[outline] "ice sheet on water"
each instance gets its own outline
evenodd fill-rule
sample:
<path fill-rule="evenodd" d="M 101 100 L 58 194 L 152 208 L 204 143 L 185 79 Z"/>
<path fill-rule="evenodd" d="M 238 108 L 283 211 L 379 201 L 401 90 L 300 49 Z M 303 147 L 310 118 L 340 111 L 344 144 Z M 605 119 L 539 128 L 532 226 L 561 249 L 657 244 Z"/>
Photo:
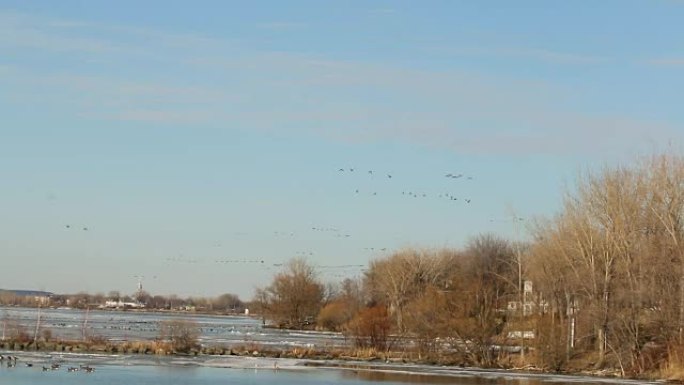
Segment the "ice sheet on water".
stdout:
<path fill-rule="evenodd" d="M 655 384 L 662 384 L 662 382 L 648 382 L 609 378 L 599 378 L 583 376 L 575 376 L 514 372 L 503 370 L 471 368 L 438 367 L 425 365 L 385 363 L 358 361 L 318 360 L 253 357 L 229 356 L 163 356 L 63 353 L 21 352 L 4 351 L 0 354 L 17 356 L 20 362 L 32 362 L 38 365 L 45 365 L 53 363 L 76 366 L 82 364 L 96 366 L 192 366 L 219 368 L 268 370 L 345 370 L 379 372 L 413 376 L 418 375 L 460 378 L 477 378 L 493 380 L 499 379 L 508 381 L 529 379 L 552 384 L 580 383 L 585 384 L 630 384 L 634 385 Z"/>
<path fill-rule="evenodd" d="M 440 367 L 425 365 L 384 363 L 359 361 L 333 361 L 305 361 L 301 364 L 310 364 L 322 369 L 337 369 L 344 370 L 381 372 L 410 375 L 443 376 L 458 378 L 479 378 L 493 381 L 498 379 L 503 380 L 507 383 L 512 380 L 532 380 L 554 384 L 578 383 L 585 384 L 630 384 L 635 385 L 660 384 L 664 382 L 654 382 L 613 378 L 602 378 L 586 376 L 578 376 L 532 373 L 514 372 L 506 370 L 492 369 L 468 368 Z"/>

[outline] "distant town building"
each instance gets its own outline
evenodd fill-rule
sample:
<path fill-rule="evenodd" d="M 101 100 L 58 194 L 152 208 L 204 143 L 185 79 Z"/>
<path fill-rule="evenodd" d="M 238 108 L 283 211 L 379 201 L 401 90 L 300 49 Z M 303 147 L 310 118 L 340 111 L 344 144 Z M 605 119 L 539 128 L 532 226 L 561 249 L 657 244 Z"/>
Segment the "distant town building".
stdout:
<path fill-rule="evenodd" d="M 104 309 L 107 308 L 111 309 L 114 308 L 118 309 L 133 308 L 143 308 L 146 306 L 145 305 L 139 302 L 125 302 L 121 300 L 107 300 L 104 304 L 99 306 L 99 307 Z"/>

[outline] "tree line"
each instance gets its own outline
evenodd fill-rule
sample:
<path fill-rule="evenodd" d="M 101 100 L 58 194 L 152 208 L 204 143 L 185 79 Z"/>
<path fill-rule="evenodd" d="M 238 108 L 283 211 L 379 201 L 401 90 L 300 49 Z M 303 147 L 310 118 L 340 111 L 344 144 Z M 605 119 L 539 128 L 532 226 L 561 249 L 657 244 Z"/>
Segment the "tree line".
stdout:
<path fill-rule="evenodd" d="M 587 369 L 612 369 L 625 376 L 672 375 L 684 366 L 684 157 L 669 153 L 639 159 L 631 164 L 580 173 L 574 186 L 564 194 L 559 212 L 553 217 L 528 221 L 528 241 L 518 242 L 491 234 L 476 235 L 461 249 L 402 249 L 370 262 L 362 277 L 325 285 L 318 277 L 313 266 L 301 259 L 294 259 L 265 287 L 257 289 L 253 303 L 267 322 L 280 327 L 325 329 L 343 331 L 360 347 L 409 352 L 426 357 L 449 357 L 456 362 L 483 366 L 532 365 L 551 370 Z"/>
<path fill-rule="evenodd" d="M 0 305 L 7 306 L 40 307 L 67 307 L 79 309 L 94 308 L 104 304 L 108 301 L 119 301 L 127 303 L 137 302 L 143 305 L 147 310 L 189 310 L 203 312 L 212 312 L 228 314 L 243 314 L 248 305 L 235 294 L 227 293 L 212 297 L 181 297 L 177 295 L 153 295 L 145 291 L 140 291 L 131 295 L 123 294 L 118 291 L 111 291 L 106 294 L 99 293 L 93 294 L 82 292 L 74 294 L 53 294 L 49 299 L 25 295 L 18 295 L 11 291 L 1 291 L 0 296 Z"/>

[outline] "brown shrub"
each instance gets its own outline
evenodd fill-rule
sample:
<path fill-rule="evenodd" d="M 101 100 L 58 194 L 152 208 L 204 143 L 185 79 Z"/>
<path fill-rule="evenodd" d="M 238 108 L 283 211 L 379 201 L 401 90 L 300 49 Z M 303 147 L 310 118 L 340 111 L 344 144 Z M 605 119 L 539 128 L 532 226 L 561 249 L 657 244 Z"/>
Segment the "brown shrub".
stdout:
<path fill-rule="evenodd" d="M 175 352 L 187 353 L 194 349 L 198 349 L 200 345 L 198 340 L 200 332 L 198 325 L 194 321 L 186 320 L 170 320 L 161 323 L 159 338 L 162 341 L 166 341 L 170 343 L 172 348 Z"/>
<path fill-rule="evenodd" d="M 317 325 L 322 328 L 333 331 L 339 331 L 343 329 L 344 324 L 350 320 L 350 317 L 348 313 L 349 305 L 346 301 L 334 301 L 322 308 L 317 317 Z"/>
<path fill-rule="evenodd" d="M 387 310 L 384 306 L 376 306 L 363 309 L 346 325 L 346 333 L 354 339 L 355 346 L 361 348 L 372 348 L 376 350 L 384 350 L 388 348 L 388 339 L 391 322 Z"/>

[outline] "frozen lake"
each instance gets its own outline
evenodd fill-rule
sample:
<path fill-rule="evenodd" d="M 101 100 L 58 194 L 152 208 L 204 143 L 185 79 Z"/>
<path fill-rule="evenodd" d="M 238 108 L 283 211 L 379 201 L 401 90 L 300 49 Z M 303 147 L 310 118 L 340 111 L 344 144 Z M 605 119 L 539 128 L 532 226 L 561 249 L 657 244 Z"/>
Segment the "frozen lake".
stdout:
<path fill-rule="evenodd" d="M 252 384 L 272 382 L 280 385 L 309 384 L 367 384 L 372 383 L 395 384 L 417 383 L 473 385 L 477 384 L 508 385 L 575 384 L 582 385 L 605 384 L 649 384 L 644 382 L 549 375 L 521 374 L 498 370 L 466 369 L 404 364 L 393 364 L 339 361 L 310 361 L 304 360 L 201 355 L 196 357 L 111 354 L 91 354 L 0 351 L 5 356 L 9 354 L 19 357 L 16 367 L 6 367 L 7 360 L 0 362 L 0 383 L 22 384 L 141 384 Z M 298 346 L 319 348 L 346 345 L 344 337 L 337 333 L 288 331 L 263 328 L 259 320 L 243 317 L 194 315 L 144 312 L 84 311 L 69 309 L 46 309 L 0 308 L 0 320 L 20 325 L 28 332 L 34 332 L 39 318 L 41 329 L 51 329 L 54 338 L 77 339 L 82 338 L 84 329 L 89 336 L 100 336 L 115 341 L 157 338 L 160 322 L 173 319 L 188 319 L 197 323 L 201 330 L 201 342 L 205 345 L 220 344 L 230 346 L 253 344 L 258 346 L 289 347 Z M 66 368 L 89 364 L 97 369 L 92 373 L 68 372 Z M 42 366 L 49 367 L 53 364 L 62 365 L 56 370 L 43 371 Z"/>
<path fill-rule="evenodd" d="M 413 383 L 417 384 L 494 385 L 522 385 L 567 384 L 587 385 L 610 384 L 650 384 L 645 382 L 552 375 L 520 374 L 497 370 L 446 368 L 418 365 L 402 365 L 357 363 L 330 361 L 317 361 L 317 368 L 307 366 L 307 360 L 207 356 L 197 357 L 159 357 L 124 355 L 59 354 L 17 352 L 18 360 L 17 366 L 10 368 L 5 365 L 0 366 L 0 383 L 8 383 L 16 385 L 33 384 L 97 384 L 112 385 L 135 384 L 142 385 L 163 383 L 168 385 L 181 384 L 223 384 L 227 383 L 240 385 L 270 383 L 282 385 L 309 384 L 350 385 L 380 383 L 389 385 Z M 89 374 L 81 370 L 72 372 L 68 371 L 69 366 L 76 368 L 82 365 L 88 365 L 96 370 Z M 60 364 L 59 369 L 43 371 L 42 367 L 50 368 L 52 364 Z M 350 365 L 354 368 L 340 369 L 333 367 L 340 364 Z M 9 352 L 0 352 L 3 356 Z M 25 363 L 32 363 L 32 368 Z"/>
<path fill-rule="evenodd" d="M 343 335 L 339 333 L 292 331 L 263 328 L 259 320 L 247 317 L 235 316 L 222 316 L 126 311 L 112 311 L 96 310 L 86 311 L 71 309 L 47 309 L 13 308 L 0 307 L 0 322 L 16 323 L 22 326 L 31 336 L 35 332 L 36 326 L 40 318 L 40 328 L 51 330 L 53 338 L 77 340 L 83 338 L 84 330 L 87 336 L 98 336 L 113 341 L 138 340 L 152 340 L 158 337 L 160 323 L 168 320 L 181 319 L 194 321 L 200 328 L 200 341 L 204 346 L 217 345 L 233 346 L 251 344 L 276 347 L 303 347 L 316 348 L 330 346 L 342 346 L 347 343 Z"/>

